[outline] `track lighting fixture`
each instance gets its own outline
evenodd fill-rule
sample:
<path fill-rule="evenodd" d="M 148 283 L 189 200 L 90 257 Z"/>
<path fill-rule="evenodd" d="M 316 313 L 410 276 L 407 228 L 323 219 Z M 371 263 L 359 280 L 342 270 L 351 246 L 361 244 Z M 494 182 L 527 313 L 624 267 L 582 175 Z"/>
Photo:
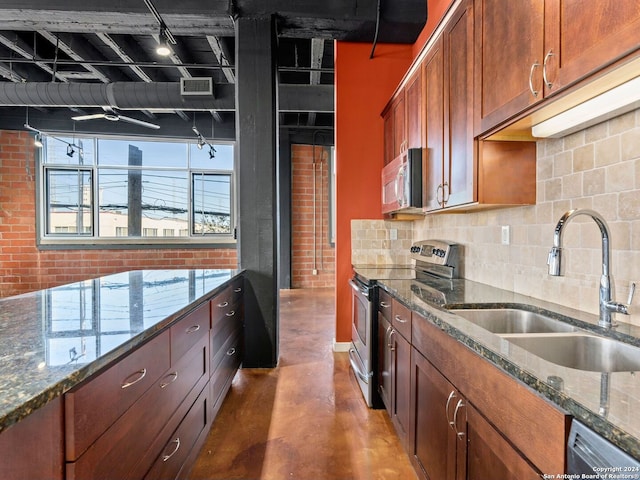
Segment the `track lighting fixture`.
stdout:
<path fill-rule="evenodd" d="M 196 145 L 199 150 L 203 150 L 202 149 L 205 144 L 205 141 L 203 137 L 200 135 L 198 135 L 198 138 L 197 145 Z"/>
<path fill-rule="evenodd" d="M 210 159 L 214 159 L 215 157 L 215 152 L 216 152 L 215 148 L 211 145 L 209 145 L 209 157 Z"/>
<path fill-rule="evenodd" d="M 151 0 L 144 0 L 145 4 L 157 21 L 160 27 L 160 31 L 158 41 L 158 45 L 156 49 L 156 54 L 163 56 L 167 56 L 171 54 L 171 49 L 170 45 L 176 45 L 177 43 L 174 37 Z"/>
<path fill-rule="evenodd" d="M 39 133 L 36 133 L 34 140 L 34 145 L 39 148 L 42 148 L 43 146 L 42 138 L 42 134 L 38 132 Z"/>
<path fill-rule="evenodd" d="M 160 31 L 158 45 L 156 49 L 156 53 L 161 56 L 169 56 L 171 53 L 171 48 L 170 50 L 168 39 L 167 40 L 166 28 L 161 26 Z"/>
<path fill-rule="evenodd" d="M 75 150 L 74 150 L 72 145 L 68 143 L 66 155 L 69 157 L 73 157 Z"/>

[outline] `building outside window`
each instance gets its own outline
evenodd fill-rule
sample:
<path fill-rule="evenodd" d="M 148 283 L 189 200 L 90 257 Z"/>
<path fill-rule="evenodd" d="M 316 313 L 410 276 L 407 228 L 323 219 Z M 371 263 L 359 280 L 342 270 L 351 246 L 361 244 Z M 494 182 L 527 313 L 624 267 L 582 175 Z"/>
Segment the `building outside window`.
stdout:
<path fill-rule="evenodd" d="M 215 144 L 215 158 L 210 158 L 209 151 L 198 149 L 195 143 L 116 138 L 86 137 L 80 138 L 46 137 L 40 163 L 40 240 L 42 244 L 87 243 L 233 243 L 235 224 L 233 155 L 233 144 Z"/>

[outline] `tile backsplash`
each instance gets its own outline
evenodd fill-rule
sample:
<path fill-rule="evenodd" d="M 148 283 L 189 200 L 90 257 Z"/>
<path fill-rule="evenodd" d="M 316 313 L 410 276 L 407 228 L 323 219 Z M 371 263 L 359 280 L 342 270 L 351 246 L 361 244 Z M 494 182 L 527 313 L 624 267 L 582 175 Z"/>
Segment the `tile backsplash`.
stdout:
<path fill-rule="evenodd" d="M 614 301 L 626 302 L 631 282 L 640 283 L 640 113 L 639 109 L 562 138 L 537 141 L 537 205 L 459 214 L 430 215 L 412 223 L 406 242 L 429 238 L 440 238 L 457 242 L 463 246 L 466 278 L 596 314 L 598 310 L 598 291 L 602 267 L 601 235 L 596 223 L 586 216 L 575 217 L 565 228 L 563 240 L 565 277 L 549 277 L 546 264 L 548 253 L 552 245 L 555 225 L 565 211 L 577 208 L 589 208 L 598 212 L 607 220 L 611 235 L 611 272 L 614 282 Z M 382 263 L 401 257 L 405 252 L 394 253 L 400 242 L 391 242 L 383 229 L 398 228 L 398 239 L 401 231 L 396 222 L 372 221 L 354 221 L 357 228 L 355 232 L 364 241 L 369 232 L 367 222 L 371 222 L 371 239 L 380 240 L 374 247 L 382 249 L 378 254 L 367 257 Z M 633 300 L 633 314 L 628 317 L 616 315 L 618 321 L 640 325 L 640 292 Z M 510 226 L 510 245 L 503 245 L 501 241 L 502 226 Z M 359 259 L 363 254 L 357 237 L 351 245 Z"/>
<path fill-rule="evenodd" d="M 379 220 L 351 220 L 352 265 L 407 265 L 411 263 L 409 249 L 412 242 L 412 222 Z"/>

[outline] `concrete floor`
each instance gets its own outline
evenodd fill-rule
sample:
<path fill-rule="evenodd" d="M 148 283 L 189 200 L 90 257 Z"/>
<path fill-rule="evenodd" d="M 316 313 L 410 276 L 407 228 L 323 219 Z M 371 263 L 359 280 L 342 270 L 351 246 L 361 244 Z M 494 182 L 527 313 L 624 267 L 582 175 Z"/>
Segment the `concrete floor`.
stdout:
<path fill-rule="evenodd" d="M 335 331 L 334 289 L 282 290 L 281 295 L 280 334 L 280 363 L 276 369 L 240 369 L 189 478 L 213 480 L 229 479 L 274 480 L 413 479 L 417 478 L 385 412 L 367 408 L 349 368 L 347 353 L 333 353 L 332 344 Z"/>

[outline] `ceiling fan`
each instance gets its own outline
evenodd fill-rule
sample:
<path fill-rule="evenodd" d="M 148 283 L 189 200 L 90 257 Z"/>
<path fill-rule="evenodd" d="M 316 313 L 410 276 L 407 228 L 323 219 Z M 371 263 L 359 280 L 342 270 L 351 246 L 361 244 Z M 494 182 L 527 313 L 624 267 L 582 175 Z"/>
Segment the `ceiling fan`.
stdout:
<path fill-rule="evenodd" d="M 116 112 L 111 108 L 107 107 L 102 107 L 104 111 L 103 113 L 83 115 L 77 116 L 72 117 L 72 120 L 78 121 L 82 121 L 96 119 L 105 119 L 111 121 L 122 121 L 141 126 L 154 129 L 158 129 L 161 127 L 156 124 L 140 120 L 120 114 Z"/>

